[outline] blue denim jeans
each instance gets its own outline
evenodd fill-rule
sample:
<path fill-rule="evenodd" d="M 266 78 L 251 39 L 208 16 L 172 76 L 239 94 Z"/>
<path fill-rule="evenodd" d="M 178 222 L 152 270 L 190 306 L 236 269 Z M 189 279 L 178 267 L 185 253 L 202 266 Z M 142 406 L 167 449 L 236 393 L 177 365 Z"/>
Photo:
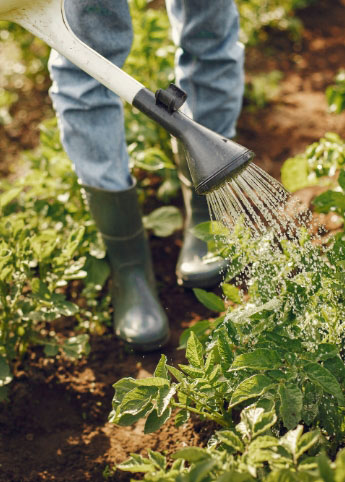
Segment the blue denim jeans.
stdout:
<path fill-rule="evenodd" d="M 185 113 L 201 124 L 229 138 L 235 136 L 235 124 L 241 108 L 244 82 L 243 64 L 244 48 L 238 41 L 238 13 L 233 0 L 165 0 L 177 50 L 175 66 L 176 82 L 189 96 L 183 109 Z M 53 82 L 50 93 L 57 114 L 64 147 L 74 165 L 76 172 L 82 183 L 92 186 L 110 190 L 120 190 L 128 188 L 132 184 L 124 131 L 123 106 L 121 99 L 59 54 L 53 50 L 48 64 Z M 133 34 L 127 0 L 66 0 L 66 14 L 71 28 L 78 37 L 116 65 L 121 68 L 131 48 Z"/>

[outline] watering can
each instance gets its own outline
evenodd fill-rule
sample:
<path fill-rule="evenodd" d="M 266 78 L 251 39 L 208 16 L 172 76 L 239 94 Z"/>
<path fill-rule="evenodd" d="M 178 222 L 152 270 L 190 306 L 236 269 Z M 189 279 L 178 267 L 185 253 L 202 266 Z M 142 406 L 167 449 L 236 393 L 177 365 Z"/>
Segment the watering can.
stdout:
<path fill-rule="evenodd" d="M 72 31 L 67 21 L 64 5 L 66 0 L 0 0 L 0 20 L 6 20 L 17 23 L 44 41 L 51 47 L 130 104 L 134 106 L 161 125 L 171 134 L 181 141 L 186 151 L 188 165 L 194 186 L 198 194 L 206 194 L 221 185 L 227 178 L 232 176 L 252 159 L 253 153 L 248 149 L 200 125 L 179 111 L 186 98 L 186 94 L 172 83 L 166 90 L 161 89 L 154 93 L 82 42 Z"/>

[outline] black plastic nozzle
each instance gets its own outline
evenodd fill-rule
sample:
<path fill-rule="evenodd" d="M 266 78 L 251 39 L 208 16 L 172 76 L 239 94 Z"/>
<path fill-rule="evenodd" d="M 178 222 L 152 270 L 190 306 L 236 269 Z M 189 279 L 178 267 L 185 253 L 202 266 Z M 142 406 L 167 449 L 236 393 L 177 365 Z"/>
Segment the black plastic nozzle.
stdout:
<path fill-rule="evenodd" d="M 174 136 L 182 142 L 187 152 L 187 160 L 192 179 L 195 189 L 198 194 L 206 194 L 216 188 L 253 158 L 254 153 L 248 149 L 202 126 L 178 111 L 167 107 L 163 102 L 156 102 L 155 96 L 149 89 L 143 89 L 138 92 L 133 101 L 133 105 L 158 123 Z"/>

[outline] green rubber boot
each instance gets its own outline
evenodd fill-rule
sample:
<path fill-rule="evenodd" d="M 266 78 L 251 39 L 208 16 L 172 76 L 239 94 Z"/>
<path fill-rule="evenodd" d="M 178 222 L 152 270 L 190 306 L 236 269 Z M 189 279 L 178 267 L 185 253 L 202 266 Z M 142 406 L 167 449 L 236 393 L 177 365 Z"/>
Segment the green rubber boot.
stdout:
<path fill-rule="evenodd" d="M 181 187 L 184 201 L 186 217 L 185 220 L 183 245 L 178 258 L 176 269 L 177 280 L 179 284 L 188 288 L 208 288 L 213 287 L 221 282 L 228 263 L 225 259 L 220 258 L 216 261 L 208 261 L 203 259 L 207 252 L 207 244 L 203 241 L 197 238 L 191 233 L 190 229 L 203 222 L 210 221 L 210 216 L 207 203 L 206 196 L 196 194 L 191 179 L 183 147 L 174 137 L 172 140 L 172 147 L 176 164 L 178 169 L 178 176 L 181 183 Z"/>
<path fill-rule="evenodd" d="M 151 351 L 159 348 L 167 342 L 169 337 L 169 329 L 167 317 L 158 300 L 156 292 L 150 250 L 143 226 L 135 185 L 126 190 L 113 192 L 88 186 L 83 186 L 86 192 L 90 210 L 105 243 L 112 271 L 113 283 L 114 315 L 114 331 L 120 338 L 128 343 L 137 351 Z"/>

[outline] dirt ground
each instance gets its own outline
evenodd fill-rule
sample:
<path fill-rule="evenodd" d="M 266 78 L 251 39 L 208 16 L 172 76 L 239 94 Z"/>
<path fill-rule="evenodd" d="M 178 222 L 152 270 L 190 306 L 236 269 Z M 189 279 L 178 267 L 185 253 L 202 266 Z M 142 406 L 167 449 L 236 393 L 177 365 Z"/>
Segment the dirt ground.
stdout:
<path fill-rule="evenodd" d="M 209 428 L 195 419 L 178 430 L 170 423 L 156 433 L 144 436 L 142 422 L 128 428 L 111 426 L 107 421 L 113 394 L 112 383 L 125 376 L 144 377 L 152 373 L 160 355 L 156 353 L 141 356 L 130 352 L 108 331 L 104 336 L 93 336 L 91 341 L 92 349 L 89 358 L 78 362 L 72 362 L 62 358 L 56 360 L 44 359 L 39 350 L 32 350 L 16 368 L 16 379 L 11 386 L 10 401 L 0 408 L 0 481 L 29 482 L 45 480 L 64 481 L 103 481 L 102 472 L 106 466 L 125 460 L 131 452 L 144 452 L 150 448 L 168 453 L 187 444 L 202 445 L 207 438 Z M 334 131 L 345 137 L 345 114 L 335 116 L 328 114 L 324 92 L 339 68 L 345 67 L 345 44 L 344 40 L 345 0 L 321 0 L 318 4 L 303 11 L 300 15 L 305 27 L 300 45 L 295 47 L 282 35 L 275 36 L 272 45 L 248 50 L 246 68 L 248 75 L 258 72 L 280 70 L 284 74 L 281 91 L 276 101 L 256 114 L 244 109 L 239 122 L 239 141 L 256 152 L 258 163 L 278 179 L 282 161 L 300 151 L 328 131 Z M 178 233 L 173 236 L 163 239 L 152 237 L 151 244 L 161 300 L 170 318 L 172 335 L 169 345 L 163 350 L 172 365 L 183 361 L 183 352 L 176 350 L 181 331 L 201 319 L 211 317 L 212 313 L 198 303 L 192 293 L 177 286 L 174 271 L 182 234 Z M 13 109 L 13 123 L 5 128 L 0 126 L 0 171 L 7 175 L 20 150 L 33 147 L 37 141 L 37 124 L 50 108 L 45 90 L 40 89 L 22 96 Z M 117 472 L 112 480 L 128 481 L 131 477 Z M 23 109 L 29 113 L 27 117 L 22 115 Z"/>

